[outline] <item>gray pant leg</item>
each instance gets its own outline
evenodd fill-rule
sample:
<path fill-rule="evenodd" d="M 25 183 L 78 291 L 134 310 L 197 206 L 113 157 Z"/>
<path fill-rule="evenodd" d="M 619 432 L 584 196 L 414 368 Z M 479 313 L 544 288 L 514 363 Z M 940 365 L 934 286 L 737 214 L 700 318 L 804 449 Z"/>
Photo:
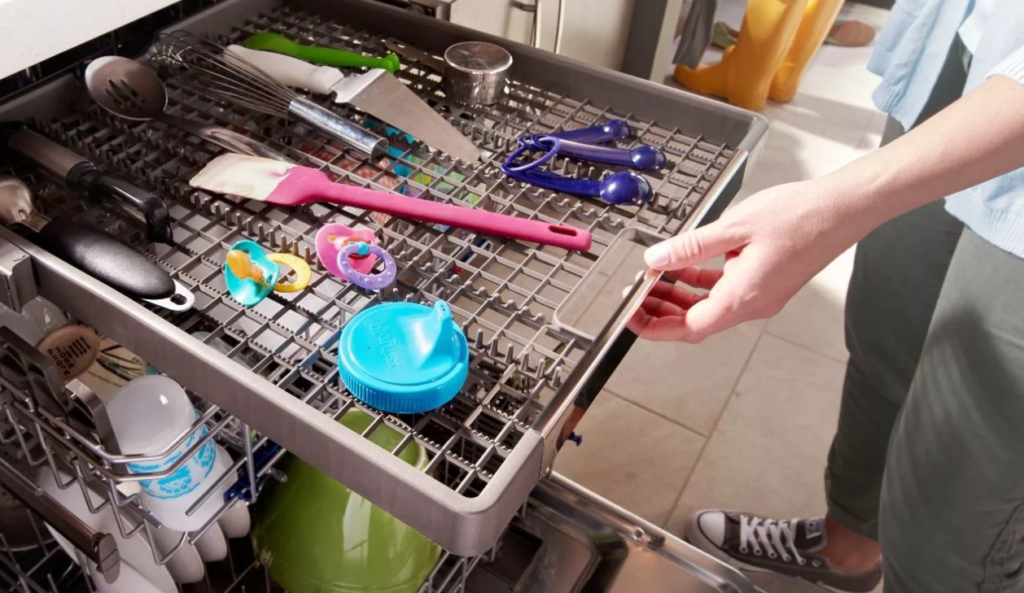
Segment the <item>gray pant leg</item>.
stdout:
<path fill-rule="evenodd" d="M 882 489 L 880 520 L 886 593 L 989 593 L 1024 590 L 1024 383 L 1024 260 L 997 248 L 966 230 L 956 250 L 931 323 L 915 378 L 893 431 Z"/>
<path fill-rule="evenodd" d="M 889 437 L 912 382 L 935 305 L 963 225 L 945 211 L 943 202 L 934 202 L 884 224 L 858 244 L 846 305 L 846 341 L 850 355 L 844 384 L 837 432 L 829 454 L 825 483 L 829 513 L 842 524 L 863 535 L 877 540 L 879 499 Z M 939 79 L 919 119 L 923 121 L 960 97 L 966 77 L 963 45 L 957 41 L 951 48 Z M 882 140 L 885 145 L 903 133 L 899 123 L 889 118 Z"/>
<path fill-rule="evenodd" d="M 717 0 L 693 0 L 688 14 L 681 28 L 681 39 L 672 63 L 695 69 L 700 65 L 701 60 L 711 43 L 715 12 L 717 8 Z"/>
<path fill-rule="evenodd" d="M 877 539 L 879 497 L 890 434 L 915 374 L 927 331 L 950 261 L 963 228 L 962 223 L 947 213 L 942 202 L 934 202 L 881 226 L 858 245 L 846 305 L 846 326 L 847 346 L 850 353 L 843 391 L 837 432 L 829 453 L 826 484 L 829 511 L 837 521 L 866 536 Z"/>

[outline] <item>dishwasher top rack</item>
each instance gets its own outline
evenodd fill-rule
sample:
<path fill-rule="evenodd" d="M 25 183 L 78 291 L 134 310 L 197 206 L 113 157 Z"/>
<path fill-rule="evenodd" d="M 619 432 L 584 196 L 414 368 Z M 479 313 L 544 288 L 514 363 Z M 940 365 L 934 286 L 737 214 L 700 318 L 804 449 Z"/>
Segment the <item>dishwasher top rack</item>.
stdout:
<path fill-rule="evenodd" d="M 740 155 L 758 148 L 765 125 L 760 116 L 370 2 L 291 2 L 283 7 L 271 0 L 226 0 L 179 26 L 234 43 L 259 30 L 279 31 L 297 40 L 382 55 L 386 40 L 438 53 L 450 43 L 481 38 L 507 46 L 517 60 L 505 100 L 489 108 L 463 107 L 445 100 L 437 73 L 405 57 L 399 77 L 484 150 L 478 163 L 454 162 L 402 134 L 390 134 L 391 154 L 378 163 L 364 161 L 302 124 L 212 101 L 169 80 L 170 112 L 241 130 L 305 165 L 321 169 L 338 181 L 584 228 L 593 232 L 593 247 L 587 254 L 492 237 L 325 204 L 289 209 L 192 191 L 186 181 L 219 150 L 162 124 L 133 122 L 112 117 L 81 97 L 59 118 L 36 114 L 41 131 L 113 169 L 133 176 L 161 192 L 171 212 L 176 246 L 146 245 L 140 233 L 125 238 L 150 254 L 196 295 L 196 309 L 182 315 L 147 310 L 0 228 L 0 233 L 32 255 L 42 293 L 135 351 L 191 389 L 343 482 L 458 555 L 476 555 L 491 547 L 543 472 L 545 452 L 553 450 L 558 436 L 542 430 L 567 410 L 565 399 L 587 375 L 578 371 L 600 363 L 594 339 L 554 323 L 554 313 L 602 257 L 615 258 L 609 247 L 620 232 L 633 226 L 664 237 L 680 231 L 723 194 L 737 190 Z M 457 399 L 429 414 L 394 417 L 367 408 L 349 396 L 338 376 L 334 348 L 344 323 L 361 310 L 384 300 L 434 301 L 445 299 L 471 342 L 470 376 Z M 645 174 L 656 192 L 645 206 L 616 206 L 536 189 L 503 179 L 499 167 L 520 134 L 586 127 L 607 118 L 625 119 L 636 132 L 633 141 L 660 146 L 670 160 L 666 171 Z M 327 221 L 373 228 L 399 264 L 398 283 L 387 293 L 371 294 L 338 281 L 316 265 L 312 236 Z M 255 240 L 268 249 L 295 253 L 314 262 L 314 279 L 307 291 L 274 295 L 248 310 L 229 298 L 220 270 L 227 248 L 241 237 Z M 385 452 L 333 421 L 354 407 L 375 416 L 367 434 L 386 424 L 407 434 L 395 451 Z M 52 198 L 64 195 L 37 178 L 40 209 L 51 216 L 89 215 L 82 202 Z M 415 441 L 427 450 L 432 461 L 420 472 L 393 456 Z M 11 112 L 24 113 L 28 103 L 70 89 L 67 81 L 27 94 Z M 354 109 L 322 102 L 363 126 L 384 132 L 386 128 Z M 209 332 L 203 341 L 231 346 L 224 357 L 178 330 Z M 552 165 L 565 175 L 594 176 L 594 170 L 561 160 Z"/>

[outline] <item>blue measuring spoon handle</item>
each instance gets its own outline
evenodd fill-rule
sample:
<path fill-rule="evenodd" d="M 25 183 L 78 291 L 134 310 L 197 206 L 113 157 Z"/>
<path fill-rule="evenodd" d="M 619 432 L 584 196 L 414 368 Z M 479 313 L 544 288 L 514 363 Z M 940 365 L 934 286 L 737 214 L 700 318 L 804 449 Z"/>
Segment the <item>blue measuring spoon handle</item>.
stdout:
<path fill-rule="evenodd" d="M 588 144 L 606 142 L 619 139 L 624 139 L 628 138 L 632 135 L 632 131 L 626 122 L 622 120 L 608 120 L 600 124 L 586 128 L 576 130 L 557 132 L 550 135 L 561 139 Z"/>
<path fill-rule="evenodd" d="M 505 174 L 521 182 L 553 191 L 588 197 L 597 197 L 608 203 L 619 205 L 637 205 L 649 202 L 653 194 L 651 186 L 643 176 L 632 171 L 620 171 L 601 181 L 569 178 L 541 170 L 525 171 L 513 171 L 506 165 L 501 165 Z"/>
<path fill-rule="evenodd" d="M 502 165 L 503 172 L 514 179 L 538 187 L 564 193 L 581 196 L 600 197 L 600 182 L 586 179 L 576 179 L 562 176 L 541 170 L 531 170 L 527 171 L 514 169 L 506 163 Z"/>
<path fill-rule="evenodd" d="M 532 135 L 521 138 L 518 146 L 506 159 L 502 167 L 514 172 L 525 172 L 533 170 L 544 164 L 554 157 L 560 151 L 561 140 L 553 138 L 546 142 L 542 142 L 542 138 Z M 546 152 L 538 158 L 521 165 L 514 165 L 515 161 L 525 152 L 529 150 L 542 150 Z"/>
<path fill-rule="evenodd" d="M 649 171 L 654 171 L 662 169 L 667 165 L 667 158 L 661 150 L 649 145 L 641 145 L 631 149 L 616 148 L 582 143 L 574 141 L 549 137 L 540 137 L 537 141 L 541 145 L 546 145 L 553 140 L 558 141 L 557 153 L 562 156 L 566 156 L 593 162 L 630 167 L 638 170 Z"/>

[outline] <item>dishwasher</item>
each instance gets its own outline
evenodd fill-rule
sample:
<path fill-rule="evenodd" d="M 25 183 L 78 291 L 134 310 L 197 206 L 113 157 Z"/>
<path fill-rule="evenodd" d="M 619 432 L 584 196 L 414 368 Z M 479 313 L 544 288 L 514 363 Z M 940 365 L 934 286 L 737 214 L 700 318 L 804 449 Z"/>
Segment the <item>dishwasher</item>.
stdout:
<path fill-rule="evenodd" d="M 768 123 L 758 114 L 464 28 L 423 14 L 429 4 L 364 0 L 184 0 L 115 29 L 0 82 L 0 123 L 17 121 L 95 163 L 100 173 L 119 176 L 155 195 L 165 203 L 174 244 L 152 243 L 138 211 L 120 204 L 88 198 L 0 150 L 0 172 L 23 179 L 35 196 L 35 209 L 49 219 L 70 219 L 119 239 L 157 263 L 186 293 L 192 307 L 167 308 L 130 298 L 36 245 L 31 234 L 0 226 L 0 301 L 9 315 L 41 308 L 86 326 L 133 353 L 186 389 L 198 412 L 181 463 L 211 441 L 230 453 L 230 467 L 215 485 L 228 490 L 222 505 L 203 526 L 160 543 L 164 528 L 138 495 L 138 482 L 168 475 L 128 470 L 139 457 L 120 453 L 102 398 L 81 381 L 65 379 L 53 358 L 0 322 L 0 494 L 0 589 L 21 592 L 98 591 L 125 574 L 126 545 L 143 538 L 156 566 L 170 566 L 229 514 L 257 508 L 269 490 L 287 481 L 284 464 L 298 458 L 415 530 L 439 549 L 419 593 L 754 592 L 755 588 L 737 571 L 551 470 L 561 446 L 576 439 L 573 429 L 635 340 L 625 325 L 658 277 L 643 276 L 613 312 L 582 329 L 571 312 L 592 290 L 591 280 L 621 260 L 621 254 L 711 221 L 732 201 L 762 148 Z M 158 33 L 185 30 L 226 45 L 263 31 L 379 57 L 395 49 L 403 63 L 396 76 L 481 149 L 477 162 L 455 161 L 404 134 L 390 135 L 391 150 L 381 162 L 364 159 L 300 121 L 260 113 L 208 97 L 166 76 L 167 113 L 242 132 L 301 164 L 321 170 L 334 181 L 572 226 L 592 233 L 590 250 L 578 251 L 479 234 L 326 203 L 287 208 L 196 190 L 188 179 L 223 150 L 161 122 L 121 119 L 92 102 L 82 82 L 87 63 L 103 55 L 119 55 L 146 62 Z M 369 307 L 391 302 L 446 303 L 469 345 L 468 377 L 452 402 L 420 414 L 386 414 L 355 399 L 340 379 L 337 345 L 346 322 Z M 634 132 L 631 142 L 656 146 L 668 156 L 666 168 L 644 174 L 654 197 L 644 205 L 620 205 L 549 191 L 505 179 L 500 166 L 522 135 L 584 128 L 609 119 L 624 120 Z M 316 229 L 330 220 L 372 228 L 397 263 L 397 281 L 385 291 L 361 291 L 333 279 L 314 256 Z M 221 272 L 228 246 L 242 238 L 307 261 L 313 281 L 302 292 L 274 294 L 247 308 L 230 296 Z M 499 44 L 514 57 L 505 92 L 493 106 L 466 106 L 446 99 L 439 74 L 424 63 L 464 40 Z M 175 586 L 181 592 L 280 592 L 248 536 L 229 539 L 227 558 L 205 563 L 203 578 Z M 57 501 L 76 496 L 88 512 L 112 517 L 106 531 L 91 529 Z M 359 109 L 309 98 L 367 129 L 376 123 Z M 62 495 L 41 502 L 34 474 L 52 471 Z M 552 165 L 577 178 L 596 178 L 592 167 L 558 160 Z M 338 420 L 356 410 L 370 422 L 356 431 Z M 370 437 L 381 430 L 396 434 L 397 444 L 389 451 Z M 408 464 L 399 457 L 412 447 L 423 452 L 424 463 Z M 67 555 L 43 523 L 73 545 Z"/>

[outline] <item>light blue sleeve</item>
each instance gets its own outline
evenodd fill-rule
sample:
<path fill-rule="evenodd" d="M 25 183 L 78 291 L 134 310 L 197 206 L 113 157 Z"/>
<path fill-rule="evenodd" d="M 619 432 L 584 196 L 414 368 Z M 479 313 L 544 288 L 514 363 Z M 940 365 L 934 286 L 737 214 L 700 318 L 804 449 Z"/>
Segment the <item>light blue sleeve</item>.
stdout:
<path fill-rule="evenodd" d="M 988 77 L 998 75 L 1002 75 L 1010 78 L 1021 84 L 1024 84 L 1024 46 L 1016 50 L 989 72 Z"/>

